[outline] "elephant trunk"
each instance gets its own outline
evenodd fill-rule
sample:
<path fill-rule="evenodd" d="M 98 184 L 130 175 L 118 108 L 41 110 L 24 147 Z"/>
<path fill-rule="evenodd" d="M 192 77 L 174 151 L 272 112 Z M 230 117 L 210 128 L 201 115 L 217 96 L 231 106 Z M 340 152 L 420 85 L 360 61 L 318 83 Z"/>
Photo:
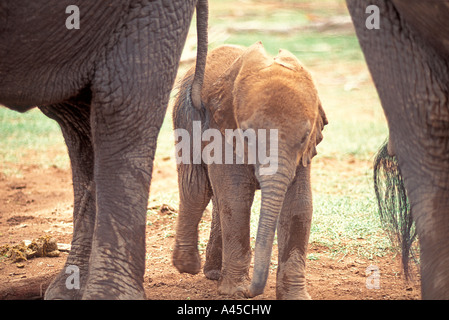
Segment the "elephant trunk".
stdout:
<path fill-rule="evenodd" d="M 296 166 L 294 162 L 279 157 L 279 163 L 277 172 L 272 175 L 258 176 L 261 190 L 261 208 L 255 248 L 254 265 L 254 269 L 252 281 L 246 296 L 253 297 L 263 293 L 267 281 L 269 268 L 271 260 L 271 255 L 274 238 L 279 216 L 287 190 L 295 174 L 295 170 Z"/>

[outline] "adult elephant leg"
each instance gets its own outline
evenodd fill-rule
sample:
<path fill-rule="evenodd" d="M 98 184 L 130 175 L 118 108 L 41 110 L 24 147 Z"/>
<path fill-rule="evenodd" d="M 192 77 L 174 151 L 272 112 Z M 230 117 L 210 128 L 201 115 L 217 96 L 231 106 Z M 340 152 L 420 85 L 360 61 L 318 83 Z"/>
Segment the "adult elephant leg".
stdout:
<path fill-rule="evenodd" d="M 449 299 L 449 274 L 447 265 L 449 261 L 449 249 L 447 245 L 449 241 L 449 192 L 447 189 L 435 188 L 435 186 L 421 186 L 420 190 L 416 189 L 410 192 L 409 195 L 411 202 L 413 217 L 415 221 L 419 239 L 420 247 L 421 283 L 422 299 Z M 416 188 L 416 183 L 405 180 L 404 183 L 406 187 L 412 188 Z M 408 175 L 403 171 L 404 177 Z M 426 179 L 429 177 L 422 177 Z"/>
<path fill-rule="evenodd" d="M 380 30 L 368 30 L 365 25 L 366 13 L 366 2 L 361 0 L 347 0 L 349 10 L 353 19 L 358 37 L 384 109 L 389 124 L 390 140 L 404 178 L 404 183 L 410 203 L 412 215 L 416 225 L 420 244 L 421 264 L 422 295 L 423 299 L 449 299 L 449 272 L 447 266 L 449 259 L 449 181 L 449 104 L 447 99 L 449 90 L 449 69 L 447 56 L 438 45 L 445 47 L 447 32 L 442 31 L 447 24 L 446 20 L 437 19 L 429 13 L 436 8 L 444 17 L 446 8 L 443 3 L 439 8 L 424 2 L 414 2 L 410 8 L 402 6 L 410 4 L 405 1 L 396 1 L 374 0 L 369 3 L 379 7 Z M 432 33 L 434 37 L 430 40 L 422 36 L 432 30 L 432 26 L 436 28 Z M 423 7 L 416 11 L 417 5 Z"/>
<path fill-rule="evenodd" d="M 177 224 L 175 246 L 173 254 L 173 263 L 179 272 L 186 272 L 191 274 L 195 274 L 199 272 L 201 267 L 201 262 L 198 250 L 198 225 L 205 209 L 210 201 L 211 191 L 207 175 L 206 170 L 202 165 L 186 164 L 180 164 L 178 167 L 178 172 L 180 204 Z"/>
<path fill-rule="evenodd" d="M 313 208 L 312 199 L 312 194 L 310 182 L 310 164 L 307 168 L 300 165 L 297 169 L 296 175 L 286 194 L 280 214 L 277 230 L 278 238 L 278 263 L 276 289 L 276 293 L 277 299 L 311 299 L 306 289 L 305 270 L 307 250 L 310 232 Z"/>
<path fill-rule="evenodd" d="M 89 269 L 88 279 L 83 299 L 140 299 L 144 298 L 143 281 L 145 266 L 145 223 L 154 154 L 158 135 L 165 113 L 194 8 L 193 1 L 182 0 L 166 2 L 156 1 L 139 3 L 131 7 L 118 39 L 106 54 L 99 59 L 92 84 L 92 100 L 91 119 L 95 160 L 94 172 L 97 212 Z"/>
<path fill-rule="evenodd" d="M 88 270 L 88 265 L 91 249 L 92 236 L 95 222 L 95 187 L 93 183 L 93 169 L 94 159 L 91 141 L 90 118 L 90 92 L 83 97 L 78 97 L 75 101 L 64 104 L 54 105 L 40 108 L 44 114 L 57 121 L 60 126 L 67 145 L 71 162 L 74 196 L 73 227 L 73 236 L 70 253 L 61 272 L 50 285 L 45 294 L 45 299 L 80 299 L 84 291 Z M 70 275 L 75 272 L 79 275 L 79 283 L 73 283 L 69 281 L 70 287 L 66 283 Z"/>
<path fill-rule="evenodd" d="M 206 277 L 211 280 L 217 280 L 221 277 L 222 259 L 222 233 L 218 208 L 218 204 L 216 202 L 215 197 L 212 197 L 213 208 L 210 235 L 206 250 L 206 259 L 204 267 L 204 273 Z"/>
<path fill-rule="evenodd" d="M 249 278 L 249 269 L 251 257 L 250 242 L 250 213 L 254 195 L 255 187 L 248 178 L 250 174 L 246 165 L 227 164 L 209 165 L 209 175 L 215 199 L 216 206 L 220 221 L 222 233 L 222 258 L 221 275 L 219 281 L 218 290 L 219 294 L 232 295 L 238 291 L 239 286 L 245 285 Z"/>
<path fill-rule="evenodd" d="M 84 298 L 89 299 L 109 298 L 128 299 L 144 298 L 142 283 L 144 274 L 145 234 L 145 227 L 146 211 L 152 168 L 152 164 L 158 131 L 162 120 L 148 119 L 146 124 L 140 122 L 140 126 L 149 126 L 144 128 L 130 124 L 128 128 L 120 124 L 121 120 L 116 119 L 112 120 L 109 115 L 105 115 L 99 110 L 95 110 L 94 122 L 96 126 L 94 135 L 95 171 L 94 175 L 96 191 L 97 214 L 93 238 L 88 281 Z M 133 116 L 147 117 L 143 110 L 135 110 L 135 115 L 128 115 L 128 120 L 135 123 L 140 121 Z M 102 109 L 105 107 L 95 103 L 92 109 Z M 148 109 L 156 110 L 154 106 Z"/>

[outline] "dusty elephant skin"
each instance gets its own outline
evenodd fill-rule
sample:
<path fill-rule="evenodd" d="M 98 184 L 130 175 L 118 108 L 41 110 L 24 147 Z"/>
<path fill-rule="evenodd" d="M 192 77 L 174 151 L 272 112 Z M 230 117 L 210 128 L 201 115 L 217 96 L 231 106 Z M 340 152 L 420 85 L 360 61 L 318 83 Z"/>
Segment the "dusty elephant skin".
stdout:
<path fill-rule="evenodd" d="M 192 16 L 197 4 L 196 0 L 147 1 L 139 0 L 117 1 L 65 1 L 57 0 L 41 2 L 4 0 L 0 2 L 0 103 L 14 110 L 23 112 L 37 105 L 47 116 L 56 120 L 60 126 L 66 142 L 71 162 L 74 192 L 74 228 L 71 252 L 63 269 L 47 290 L 45 299 L 144 299 L 143 281 L 145 261 L 145 219 L 156 140 L 161 126 Z M 198 28 L 199 42 L 198 70 L 195 80 L 196 86 L 201 86 L 207 50 L 207 1 L 199 0 L 198 5 Z M 80 12 L 80 29 L 66 28 L 66 7 L 76 5 Z M 79 271 L 80 289 L 70 289 L 66 286 L 67 270 L 73 270 L 75 265 Z"/>
<path fill-rule="evenodd" d="M 449 299 L 449 271 L 447 263 L 449 258 L 449 168 L 449 106 L 448 102 L 449 80 L 449 1 L 387 0 L 370 1 L 370 5 L 376 5 L 379 9 L 379 30 L 368 30 L 365 25 L 366 13 L 366 1 L 358 0 L 347 0 L 348 7 L 354 23 L 359 41 L 378 92 L 389 126 L 389 137 L 388 152 L 396 155 L 410 204 L 411 213 L 416 225 L 420 246 L 420 262 L 423 299 Z"/>
<path fill-rule="evenodd" d="M 231 295 L 235 294 L 253 297 L 263 292 L 267 279 L 274 236 L 277 226 L 279 249 L 279 263 L 277 273 L 277 299 L 310 299 L 305 286 L 305 261 L 312 215 L 312 198 L 310 182 L 310 161 L 316 153 L 316 146 L 322 139 L 322 130 L 327 121 L 316 90 L 310 75 L 292 54 L 282 49 L 275 58 L 267 55 L 261 43 L 257 43 L 247 49 L 235 46 L 220 46 L 208 54 L 202 94 L 203 107 L 199 109 L 192 106 L 188 98 L 191 85 L 193 70 L 188 71 L 181 83 L 173 114 L 174 130 L 187 130 L 192 138 L 194 121 L 201 121 L 203 132 L 214 128 L 224 135 L 226 130 L 278 130 L 277 171 L 269 175 L 260 174 L 265 165 L 258 162 L 250 165 L 248 156 L 243 164 L 216 163 L 206 162 L 195 165 L 191 149 L 190 160 L 178 162 L 178 177 L 180 204 L 175 245 L 172 262 L 180 272 L 199 273 L 201 266 L 197 245 L 198 235 L 198 224 L 209 201 L 213 201 L 213 218 L 204 271 L 208 278 L 219 279 L 219 293 Z M 260 219 L 256 240 L 254 270 L 251 283 L 249 285 L 249 269 L 251 257 L 250 242 L 250 211 L 256 189 L 261 189 L 262 197 Z M 225 150 L 226 139 L 222 139 L 221 148 Z"/>

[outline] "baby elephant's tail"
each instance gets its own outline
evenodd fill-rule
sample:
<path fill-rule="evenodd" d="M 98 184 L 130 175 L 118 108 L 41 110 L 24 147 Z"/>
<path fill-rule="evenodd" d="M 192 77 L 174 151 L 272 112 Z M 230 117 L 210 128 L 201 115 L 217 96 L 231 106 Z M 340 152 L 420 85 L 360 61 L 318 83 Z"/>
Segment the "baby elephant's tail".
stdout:
<path fill-rule="evenodd" d="M 415 258 L 415 254 L 412 246 L 417 236 L 412 217 L 410 205 L 408 200 L 401 173 L 396 157 L 390 156 L 388 152 L 388 143 L 385 143 L 379 151 L 376 157 L 374 165 L 374 186 L 378 204 L 380 219 L 383 227 L 387 232 L 393 245 L 398 249 L 402 250 L 402 260 L 405 276 L 409 278 L 409 261 L 410 257 Z"/>
<path fill-rule="evenodd" d="M 178 90 L 173 109 L 173 121 L 174 129 L 186 129 L 191 135 L 193 132 L 192 126 L 194 121 L 201 121 L 201 125 L 205 124 L 206 111 L 204 107 L 198 108 L 194 105 L 192 98 L 192 87 L 194 83 L 195 74 L 188 74 L 183 78 L 177 86 Z"/>
<path fill-rule="evenodd" d="M 172 116 L 175 139 L 175 154 L 178 167 L 178 170 L 191 171 L 201 170 L 202 157 L 201 142 L 201 136 L 209 122 L 208 119 L 208 114 L 205 107 L 198 109 L 194 106 L 191 96 L 192 86 L 194 75 L 190 74 L 183 78 L 181 82 L 177 85 L 178 92 L 174 103 Z"/>

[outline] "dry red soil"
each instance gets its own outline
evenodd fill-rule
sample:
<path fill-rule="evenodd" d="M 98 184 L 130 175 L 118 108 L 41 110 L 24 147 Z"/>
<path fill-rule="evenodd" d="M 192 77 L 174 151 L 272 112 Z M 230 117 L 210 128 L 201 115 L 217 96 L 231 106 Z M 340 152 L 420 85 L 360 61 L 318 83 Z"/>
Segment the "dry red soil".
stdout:
<path fill-rule="evenodd" d="M 0 246 L 6 244 L 15 244 L 23 240 L 32 240 L 46 234 L 50 235 L 60 243 L 70 243 L 72 232 L 72 207 L 73 196 L 70 170 L 65 170 L 54 167 L 46 169 L 30 166 L 16 166 L 22 174 L 22 178 L 13 178 L 0 175 Z M 420 288 L 418 283 L 406 283 L 403 278 L 398 257 L 389 255 L 369 260 L 354 256 L 334 258 L 328 253 L 329 249 L 312 243 L 308 249 L 320 259 L 307 261 L 307 280 L 309 292 L 312 298 L 317 300 L 420 299 Z M 209 280 L 201 273 L 195 275 L 179 274 L 172 264 L 171 259 L 176 221 L 171 211 L 165 211 L 158 214 L 148 216 L 147 237 L 147 262 L 144 285 L 148 299 L 171 300 L 188 299 L 192 300 L 227 299 L 233 298 L 217 295 L 217 282 Z M 37 298 L 44 292 L 49 280 L 63 265 L 68 253 L 62 252 L 58 258 L 34 258 L 24 262 L 21 268 L 7 259 L 0 257 L 0 299 Z M 163 192 L 165 188 L 176 188 L 176 170 L 160 161 L 155 163 L 153 175 L 152 192 Z M 379 289 L 368 289 L 366 269 L 371 265 L 376 265 L 380 270 Z M 264 294 L 254 299 L 275 299 L 275 284 L 276 272 L 273 266 Z M 273 264 L 277 259 L 277 247 L 273 251 Z M 206 213 L 203 218 L 207 224 L 210 220 L 210 214 Z M 207 238 L 209 230 L 202 230 L 201 237 Z M 201 257 L 204 263 L 204 252 Z"/>

